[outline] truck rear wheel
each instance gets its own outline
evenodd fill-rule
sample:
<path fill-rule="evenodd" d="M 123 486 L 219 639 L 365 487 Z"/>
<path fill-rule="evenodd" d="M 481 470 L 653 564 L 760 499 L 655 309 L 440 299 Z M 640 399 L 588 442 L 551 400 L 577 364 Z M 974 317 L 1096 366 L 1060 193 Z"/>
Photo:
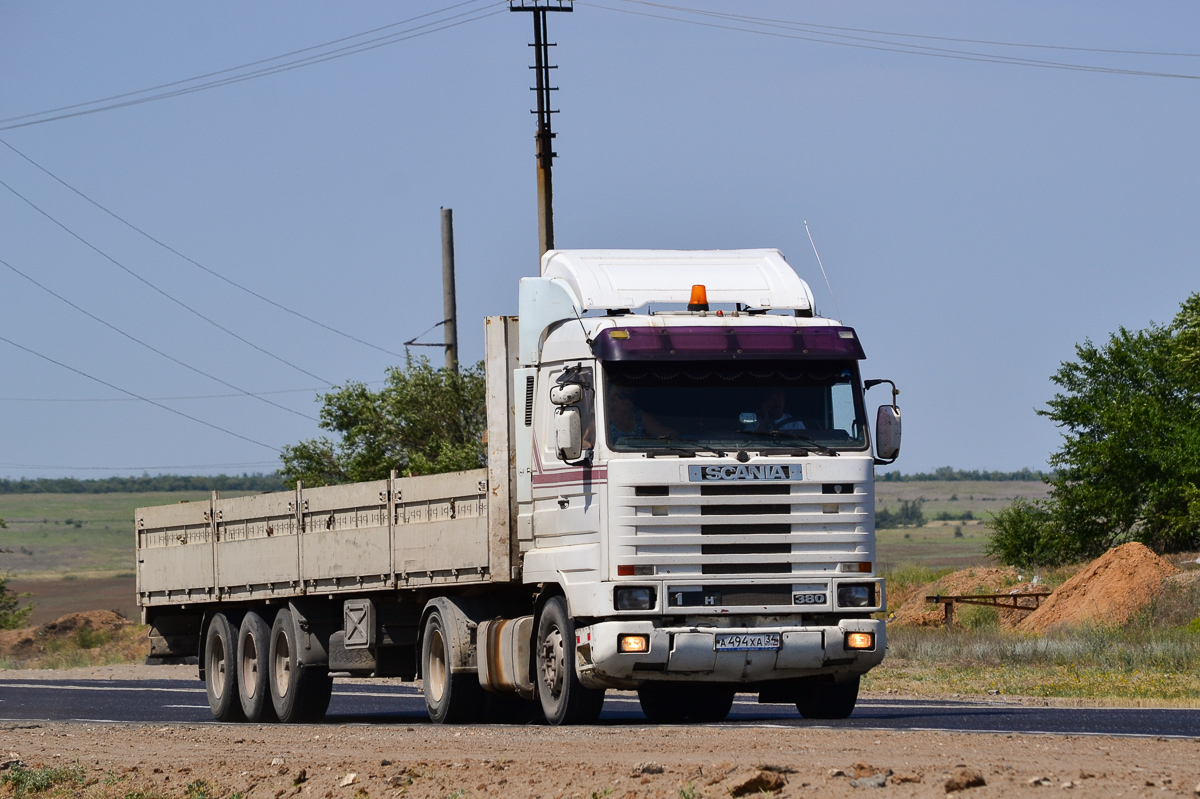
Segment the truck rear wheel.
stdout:
<path fill-rule="evenodd" d="M 646 683 L 637 690 L 643 712 L 652 723 L 678 723 L 688 720 L 697 723 L 711 723 L 723 720 L 730 711 L 735 693 L 732 688 L 718 685 L 670 683 Z"/>
<path fill-rule="evenodd" d="M 299 646 L 292 614 L 287 608 L 279 610 L 270 632 L 269 663 L 271 701 L 279 721 L 286 723 L 301 723 L 318 721 L 326 714 L 332 691 L 332 680 L 329 676 L 327 667 L 303 666 L 299 661 Z"/>
<path fill-rule="evenodd" d="M 220 722 L 237 722 L 245 719 L 238 695 L 237 660 L 237 635 L 234 627 L 224 613 L 216 613 L 210 622 L 205 639 L 205 679 L 208 698 L 213 716 Z"/>
<path fill-rule="evenodd" d="M 255 723 L 274 722 L 277 718 L 271 698 L 270 675 L 270 639 L 271 627 L 258 612 L 251 611 L 244 616 L 238 635 L 237 653 L 238 671 L 237 685 L 241 706 L 247 720 Z"/>
<path fill-rule="evenodd" d="M 580 682 L 575 672 L 575 641 L 574 624 L 568 613 L 565 599 L 559 596 L 549 599 L 543 608 L 538 626 L 536 657 L 538 693 L 547 722 L 552 725 L 575 724 L 590 724 L 598 720 L 603 706 L 605 690 L 585 688 Z"/>
<path fill-rule="evenodd" d="M 851 680 L 841 683 L 820 683 L 803 687 L 796 701 L 796 708 L 804 718 L 822 720 L 846 719 L 852 714 L 858 697 L 860 677 L 856 675 Z"/>
<path fill-rule="evenodd" d="M 455 674 L 452 669 L 453 662 L 450 637 L 453 633 L 440 607 L 434 607 L 427 617 L 422 637 L 421 656 L 422 687 L 429 718 L 435 723 L 465 723 L 473 720 L 481 714 L 484 704 L 483 692 L 476 675 L 468 673 Z"/>

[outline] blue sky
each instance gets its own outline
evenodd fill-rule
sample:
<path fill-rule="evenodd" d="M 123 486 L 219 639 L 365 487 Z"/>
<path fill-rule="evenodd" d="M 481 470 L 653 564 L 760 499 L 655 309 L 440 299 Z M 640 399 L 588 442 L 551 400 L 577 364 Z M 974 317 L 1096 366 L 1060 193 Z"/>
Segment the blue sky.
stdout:
<path fill-rule="evenodd" d="M 779 247 L 816 292 L 821 313 L 835 314 L 802 225 L 808 219 L 845 322 L 858 328 L 869 358 L 863 375 L 896 379 L 906 422 L 901 469 L 1044 467 L 1059 434 L 1034 412 L 1054 393 L 1049 376 L 1081 340 L 1169 319 L 1189 292 L 1200 290 L 1199 80 L 1039 68 L 864 49 L 621 13 L 612 8 L 814 38 L 811 34 L 700 17 L 624 0 L 598 0 L 550 20 L 557 70 L 556 223 L 559 247 Z M 446 13 L 503 11 L 453 28 L 287 72 L 125 108 L 1 131 L 1 138 L 74 187 L 191 258 L 294 310 L 393 352 L 441 318 L 439 206 L 455 208 L 461 344 L 465 360 L 481 357 L 483 316 L 516 312 L 517 279 L 536 272 L 530 18 L 478 0 Z M 396 357 L 344 339 L 241 293 L 125 228 L 2 146 L 0 179 L 111 259 L 270 354 L 252 348 L 154 292 L 0 185 L 0 258 L 105 321 L 226 383 L 267 396 L 295 414 L 233 392 L 123 338 L 0 266 L 0 337 L 246 438 L 239 438 L 148 405 L 0 341 L 0 477 L 269 470 L 279 446 L 316 435 L 316 388 L 349 380 L 376 381 Z M 116 95 L 278 55 L 445 8 L 450 2 L 207 4 L 11 2 L 0 5 L 0 120 Z M 790 2 L 677 0 L 679 5 L 819 25 L 944 37 L 1102 49 L 1200 53 L 1200 7 L 1187 3 Z M 841 31 L 865 39 L 1130 70 L 1200 75 L 1200 58 L 1006 47 Z"/>

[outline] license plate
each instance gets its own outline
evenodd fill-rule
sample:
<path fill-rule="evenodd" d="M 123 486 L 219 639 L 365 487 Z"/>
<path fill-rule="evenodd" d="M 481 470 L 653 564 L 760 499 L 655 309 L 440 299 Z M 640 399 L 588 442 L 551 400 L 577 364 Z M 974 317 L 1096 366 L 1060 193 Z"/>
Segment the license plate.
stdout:
<path fill-rule="evenodd" d="M 715 651 L 744 651 L 777 650 L 781 647 L 781 637 L 779 633 L 750 634 L 737 633 L 733 634 L 718 634 L 715 638 Z"/>

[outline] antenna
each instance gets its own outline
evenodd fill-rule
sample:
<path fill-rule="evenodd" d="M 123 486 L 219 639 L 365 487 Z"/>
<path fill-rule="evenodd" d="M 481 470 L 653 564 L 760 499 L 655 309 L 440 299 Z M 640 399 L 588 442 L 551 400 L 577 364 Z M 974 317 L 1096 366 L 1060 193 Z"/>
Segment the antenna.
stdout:
<path fill-rule="evenodd" d="M 828 278 L 808 225 L 807 220 L 804 220 L 804 225 L 809 238 L 810 242 L 824 278 L 829 292 L 833 300 L 839 321 L 843 320 L 836 298 L 832 289 Z"/>

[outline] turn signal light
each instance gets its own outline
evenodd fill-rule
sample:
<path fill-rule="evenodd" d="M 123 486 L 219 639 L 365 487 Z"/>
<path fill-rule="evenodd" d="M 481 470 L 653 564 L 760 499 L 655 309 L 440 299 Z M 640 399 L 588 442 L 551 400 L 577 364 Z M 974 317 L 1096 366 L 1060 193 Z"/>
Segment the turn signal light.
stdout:
<path fill-rule="evenodd" d="M 874 637 L 872 633 L 862 632 L 851 632 L 846 635 L 845 642 L 845 648 L 849 650 L 870 650 L 874 648 Z"/>
<path fill-rule="evenodd" d="M 618 644 L 619 652 L 624 653 L 640 653 L 647 652 L 649 648 L 649 641 L 647 635 L 621 635 L 618 639 Z"/>
<path fill-rule="evenodd" d="M 690 311 L 708 311 L 709 307 L 706 294 L 706 287 L 702 284 L 696 284 L 692 286 L 690 299 L 687 308 Z"/>

